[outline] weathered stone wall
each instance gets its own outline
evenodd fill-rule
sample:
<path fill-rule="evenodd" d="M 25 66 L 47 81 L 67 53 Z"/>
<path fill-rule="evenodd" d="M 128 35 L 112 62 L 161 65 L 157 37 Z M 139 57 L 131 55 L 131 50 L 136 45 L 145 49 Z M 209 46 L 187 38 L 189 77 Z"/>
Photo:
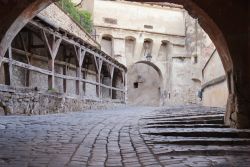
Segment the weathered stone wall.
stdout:
<path fill-rule="evenodd" d="M 31 71 L 30 74 L 30 87 L 38 87 L 41 91 L 44 90 L 42 91 L 47 91 L 48 89 L 48 76 L 44 74 L 39 73 L 34 71 Z M 48 63 L 44 61 L 40 61 L 34 60 L 32 61 L 32 65 L 45 69 L 48 69 Z M 38 81 L 40 82 L 37 82 Z"/>
<path fill-rule="evenodd" d="M 128 103 L 136 105 L 136 104 L 150 106 L 159 106 L 160 104 L 160 96 L 161 82 L 161 77 L 157 71 L 151 66 L 147 64 L 143 63 L 138 63 L 133 65 L 129 68 L 128 73 L 128 86 L 127 84 L 128 90 Z"/>
<path fill-rule="evenodd" d="M 193 88 L 194 84 L 192 79 L 191 78 L 192 65 L 190 57 L 173 57 L 172 60 L 171 64 L 172 68 L 170 75 L 171 79 L 170 77 L 171 90 L 167 96 L 166 104 L 189 104 L 196 103 L 196 92 L 194 92 Z"/>
<path fill-rule="evenodd" d="M 89 98 L 95 98 L 97 97 L 96 90 L 96 85 L 90 84 L 91 83 L 86 83 L 86 89 L 85 96 Z M 96 81 L 96 75 L 90 73 L 88 74 L 87 74 L 86 78 L 87 80 L 91 80 Z"/>
<path fill-rule="evenodd" d="M 212 41 L 198 23 L 198 20 L 194 19 L 185 12 L 186 30 L 186 46 L 187 52 L 192 58 L 192 78 L 200 81 L 200 87 L 196 87 L 196 92 L 200 91 L 202 86 L 209 84 L 209 85 L 202 89 L 203 95 L 201 103 L 202 105 L 214 107 L 225 107 L 227 102 L 228 94 L 227 81 L 225 80 L 218 82 L 215 80 L 225 75 L 225 72 L 220 56 L 215 48 L 215 46 Z M 211 84 L 210 83 L 215 81 L 216 82 Z"/>
<path fill-rule="evenodd" d="M 148 51 L 152 57 L 150 61 L 158 67 L 163 77 L 160 93 L 153 99 L 160 99 L 162 105 L 197 104 L 202 103 L 197 94 L 201 90 L 201 86 L 212 79 L 203 78 L 202 70 L 207 63 L 215 48 L 210 38 L 201 27 L 196 19 L 192 18 L 184 9 L 178 8 L 172 8 L 157 6 L 150 6 L 142 4 L 128 2 L 106 1 L 95 1 L 94 8 L 94 23 L 99 37 L 98 41 L 101 41 L 102 50 L 107 50 L 121 63 L 125 64 L 128 68 L 132 67 L 137 62 L 146 60 L 144 41 L 147 40 L 151 41 Z M 210 73 L 220 78 L 219 73 L 224 72 L 222 64 L 216 62 L 211 68 L 205 68 L 206 74 Z M 132 97 L 131 101 L 136 102 L 135 97 L 141 99 L 138 92 L 134 90 L 132 86 L 128 86 L 128 101 Z M 203 95 L 207 96 L 204 103 L 213 106 L 212 103 L 208 104 L 208 99 L 216 97 L 207 92 Z M 113 39 L 109 41 L 109 46 L 103 43 L 102 36 L 108 36 Z M 223 87 L 223 96 L 217 96 L 223 103 L 220 107 L 224 106 L 225 95 L 226 87 Z M 135 79 L 130 80 L 135 75 L 128 73 L 128 83 L 133 83 Z M 144 89 L 142 94 L 148 92 L 147 97 L 153 94 Z M 152 25 L 151 30 L 142 26 L 146 25 Z M 130 9 L 125 16 L 121 11 Z M 138 11 L 143 11 L 144 15 L 138 15 Z M 145 80 L 151 80 L 153 76 L 148 76 Z M 217 56 L 219 62 L 221 57 Z M 168 18 L 175 18 L 174 21 Z M 151 85 L 151 90 L 155 89 Z M 143 71 L 143 68 L 139 70 Z"/>
<path fill-rule="evenodd" d="M 85 41 L 94 46 L 99 47 L 99 45 L 87 32 L 72 19 L 59 7 L 55 4 L 52 4 L 40 12 L 37 16 L 41 18 L 42 20 L 43 18 L 45 19 L 57 27 L 61 27 L 62 29 L 66 30 L 71 33 L 81 38 Z"/>
<path fill-rule="evenodd" d="M 146 57 L 148 52 L 152 57 L 150 62 L 156 66 L 163 77 L 155 90 L 154 85 L 150 88 L 156 93 L 153 93 L 149 90 L 138 94 L 138 91 L 133 91 L 134 89 L 130 86 L 128 89 L 129 98 L 133 98 L 130 101 L 146 104 L 158 105 L 169 104 L 182 104 L 185 102 L 190 102 L 189 97 L 191 96 L 195 96 L 196 93 L 192 94 L 193 92 L 188 96 L 182 96 L 185 100 L 179 100 L 177 96 L 173 96 L 170 101 L 167 96 L 175 93 L 177 91 L 172 89 L 172 83 L 175 83 L 175 89 L 180 84 L 178 78 L 172 76 L 184 77 L 189 79 L 186 83 L 192 84 L 192 80 L 181 73 L 179 74 L 172 74 L 172 69 L 176 67 L 172 65 L 173 57 L 186 57 L 185 40 L 185 19 L 183 14 L 184 10 L 180 8 L 176 8 L 153 6 L 146 4 L 142 4 L 126 2 L 112 1 L 95 1 L 94 8 L 94 23 L 98 36 L 98 40 L 101 44 L 101 49 L 110 54 L 121 63 L 125 65 L 129 68 L 132 68 L 135 63 L 142 61 L 147 61 Z M 151 103 L 148 98 L 143 102 L 141 94 L 149 96 L 153 94 L 154 97 Z M 133 74 L 129 72 L 128 79 L 128 83 L 133 83 L 135 79 Z M 145 82 L 151 83 L 153 76 L 145 74 Z M 186 93 L 190 89 L 190 85 L 184 88 L 182 84 L 179 89 L 185 90 Z M 183 63 L 181 70 L 186 70 L 191 66 L 186 66 L 187 64 Z M 150 41 L 150 45 L 148 49 L 145 48 L 145 41 Z M 142 100 L 136 101 L 134 97 L 137 97 Z M 108 42 L 105 37 L 112 38 Z M 127 11 L 125 16 L 122 11 Z M 142 15 L 138 14 L 138 12 L 144 13 Z M 144 71 L 144 68 L 138 70 Z M 145 93 L 149 91 L 149 95 Z M 195 103 L 192 100 L 191 103 Z"/>
<path fill-rule="evenodd" d="M 11 81 L 9 86 L 5 85 L 5 77 L 1 75 L 0 96 L 0 112 L 7 114 L 42 114 L 75 111 L 80 111 L 92 108 L 97 109 L 107 108 L 113 106 L 121 105 L 123 100 L 123 94 L 116 93 L 116 98 L 112 99 L 109 96 L 109 89 L 101 88 L 104 92 L 99 98 L 97 95 L 97 77 L 95 61 L 93 55 L 86 54 L 86 58 L 81 68 L 81 71 L 78 75 L 77 67 L 78 65 L 76 53 L 73 46 L 66 43 L 61 43 L 58 48 L 58 51 L 54 58 L 53 65 L 51 58 L 54 57 L 48 53 L 50 53 L 48 48 L 46 48 L 46 43 L 40 35 L 40 31 L 32 27 L 30 23 L 21 31 L 13 41 L 11 51 L 13 52 L 8 52 L 9 57 L 5 61 L 5 65 L 1 67 L 1 73 L 8 75 L 8 71 L 13 74 L 13 76 L 9 75 Z M 114 86 L 123 89 L 122 74 L 117 77 L 115 73 L 114 76 L 118 79 Z M 79 76 L 79 79 L 88 79 L 89 84 L 79 80 L 79 95 L 77 90 L 78 82 L 75 78 Z M 105 72 L 104 65 L 101 71 L 101 79 L 107 74 L 107 68 Z M 54 71 L 54 83 L 52 88 L 51 84 L 53 73 Z M 110 81 L 103 81 L 103 84 L 111 85 Z M 45 38 L 51 40 L 50 36 L 45 34 Z M 12 64 L 12 68 L 6 67 L 6 65 Z M 121 73 L 120 69 L 115 69 Z M 61 75 L 64 75 L 68 77 L 62 77 Z M 3 71 L 5 67 L 7 71 Z"/>
<path fill-rule="evenodd" d="M 209 81 L 213 80 L 217 78 L 225 75 L 225 71 L 222 64 L 221 60 L 217 51 L 216 49 L 211 55 L 209 59 L 204 67 L 202 71 L 203 77 L 203 83 L 205 83 Z"/>
<path fill-rule="evenodd" d="M 42 92 L 29 88 L 17 88 L 1 85 L 0 98 L 0 106 L 1 110 L 0 111 L 4 112 L 8 115 L 18 115 L 22 114 L 29 115 L 35 114 L 35 115 L 39 114 L 58 113 L 78 111 L 82 111 L 90 109 L 105 109 L 125 105 L 117 101 L 117 103 L 109 101 L 99 101 L 81 98 L 79 96 L 78 98 L 68 97 L 63 94 L 57 93 L 46 93 Z M 0 114 L 4 114 L 4 113 L 0 113 Z"/>
<path fill-rule="evenodd" d="M 219 78 L 225 76 L 225 72 L 221 61 L 219 55 L 217 51 L 215 50 L 213 54 L 212 54 L 204 67 L 202 71 L 203 73 L 203 83 L 201 84 L 205 85 L 214 81 L 214 83 L 209 85 L 209 86 L 204 88 L 203 91 L 203 98 L 202 103 L 204 106 L 221 107 L 226 107 L 228 96 L 228 88 L 226 79 L 222 80 L 219 83 L 218 80 Z"/>
<path fill-rule="evenodd" d="M 178 36 L 185 36 L 185 27 L 183 15 L 182 10 L 175 8 L 166 7 L 164 8 L 160 6 L 153 6 L 145 4 L 127 2 L 125 1 L 103 1 L 95 0 L 94 7 L 94 25 L 99 26 L 121 28 L 136 30 L 146 31 L 167 34 L 172 34 Z M 161 24 L 168 25 L 166 26 L 161 26 Z M 129 15 L 134 17 L 128 17 L 128 15 Z M 123 14 L 126 13 L 126 15 Z"/>
<path fill-rule="evenodd" d="M 105 98 L 110 98 L 111 97 L 110 93 L 110 89 L 103 87 L 102 88 L 102 98 L 107 99 Z M 111 81 L 110 77 L 103 77 L 102 82 L 104 85 L 110 86 L 111 85 Z"/>
<path fill-rule="evenodd" d="M 219 83 L 207 88 L 203 91 L 203 96 L 202 103 L 204 106 L 217 107 L 221 107 L 225 108 L 227 103 L 228 95 L 228 90 L 227 83 L 228 82 L 224 81 L 220 83 Z"/>
<path fill-rule="evenodd" d="M 218 82 L 215 80 L 225 75 L 225 72 L 220 56 L 215 48 L 215 46 L 212 41 L 209 37 L 201 27 L 198 22 L 198 20 L 194 19 L 186 12 L 184 13 L 186 24 L 186 44 L 187 54 L 192 57 L 192 68 L 191 72 L 192 74 L 192 78 L 200 82 L 200 86 L 193 89 L 196 92 L 200 91 L 202 86 L 209 84 L 209 85 L 202 90 L 203 94 L 201 104 L 207 106 L 221 107 L 225 107 L 227 102 L 228 94 L 227 81 L 225 80 Z M 216 82 L 211 84 L 210 83 L 214 81 Z"/>

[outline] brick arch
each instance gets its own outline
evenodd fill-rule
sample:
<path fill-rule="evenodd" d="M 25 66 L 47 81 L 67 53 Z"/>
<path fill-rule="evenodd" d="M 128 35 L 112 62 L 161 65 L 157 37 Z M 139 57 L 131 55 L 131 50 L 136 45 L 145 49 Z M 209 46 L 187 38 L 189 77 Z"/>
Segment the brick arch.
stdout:
<path fill-rule="evenodd" d="M 38 13 L 45 8 L 54 1 L 52 0 L 17 0 L 15 1 L 1 1 L 0 4 L 0 16 L 1 14 L 0 23 L 0 40 L 1 38 L 0 47 L 0 65 L 2 61 L 2 59 L 11 43 L 14 38 L 18 33 L 28 22 L 30 20 Z"/>
<path fill-rule="evenodd" d="M 250 97 L 250 89 L 248 88 L 250 83 L 250 61 L 248 49 L 249 45 L 249 36 L 248 27 L 250 23 L 248 21 L 248 2 L 244 0 L 208 0 L 204 1 L 198 0 L 161 0 L 161 2 L 168 2 L 182 4 L 192 17 L 197 17 L 201 26 L 207 33 L 214 43 L 221 57 L 223 65 L 227 74 L 229 89 L 229 98 L 227 108 L 226 120 L 231 126 L 241 128 L 250 128 L 250 100 L 246 97 Z M 5 53 L 11 42 L 16 35 L 24 26 L 32 18 L 40 11 L 55 0 L 17 0 L 15 1 L 0 1 L 0 37 L 1 41 L 0 46 L 0 64 Z M 144 0 L 136 0 L 140 2 Z"/>
<path fill-rule="evenodd" d="M 132 65 L 128 68 L 128 82 L 127 87 L 128 85 L 128 103 L 131 104 L 136 105 L 157 106 L 162 106 L 163 104 L 163 81 L 163 76 L 161 71 L 159 67 L 153 63 L 149 61 L 138 61 Z M 150 90 L 149 88 L 150 85 Z"/>
<path fill-rule="evenodd" d="M 105 38 L 106 37 L 111 39 L 112 41 L 113 37 L 111 34 L 102 34 L 101 38 Z"/>
<path fill-rule="evenodd" d="M 127 36 L 126 35 L 125 40 L 135 40 L 137 39 L 133 36 Z"/>
<path fill-rule="evenodd" d="M 150 66 L 158 72 L 156 73 L 158 73 L 162 83 L 163 79 L 163 76 L 161 71 L 159 67 L 158 69 L 158 66 L 153 63 L 149 61 L 139 61 L 133 64 L 137 64 L 142 63 Z"/>

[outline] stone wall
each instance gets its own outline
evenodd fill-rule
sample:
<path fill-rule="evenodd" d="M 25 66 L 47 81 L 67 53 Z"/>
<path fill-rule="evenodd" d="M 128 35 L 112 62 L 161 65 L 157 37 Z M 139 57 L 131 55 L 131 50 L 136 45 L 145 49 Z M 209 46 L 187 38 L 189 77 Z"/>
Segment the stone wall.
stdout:
<path fill-rule="evenodd" d="M 217 51 L 212 41 L 206 33 L 199 24 L 197 19 L 193 19 L 187 12 L 184 13 L 186 25 L 186 46 L 187 54 L 191 56 L 192 68 L 191 72 L 192 76 L 191 77 L 195 80 L 200 82 L 200 86 L 193 89 L 196 92 L 202 90 L 203 94 L 201 104 L 206 106 L 217 107 L 225 107 L 227 102 L 228 94 L 227 82 L 226 79 L 222 80 L 221 82 L 220 77 L 225 76 L 225 72 L 220 56 Z"/>
<path fill-rule="evenodd" d="M 214 51 L 210 56 L 210 57 L 206 63 L 203 69 L 202 68 L 203 84 L 212 80 L 213 80 L 217 78 L 225 75 L 225 71 L 222 64 L 221 60 L 217 51 L 218 50 L 214 50 Z"/>
<path fill-rule="evenodd" d="M 226 107 L 228 96 L 228 89 L 227 82 L 225 78 L 225 72 L 217 50 L 215 50 L 208 60 L 202 71 L 203 81 L 202 85 L 206 85 L 203 90 L 203 94 L 202 103 L 204 106 L 221 107 Z"/>
<path fill-rule="evenodd" d="M 192 79 L 187 77 L 187 73 L 183 74 L 183 70 L 187 71 L 190 66 L 185 61 L 181 61 L 181 70 L 175 71 L 171 69 L 177 68 L 174 63 L 175 61 L 174 57 L 180 57 L 188 60 L 185 48 L 185 19 L 183 14 L 184 10 L 180 8 L 176 8 L 153 6 L 147 4 L 113 1 L 95 1 L 94 6 L 94 25 L 98 35 L 97 41 L 99 41 L 101 45 L 101 49 L 112 55 L 117 60 L 128 67 L 128 70 L 134 71 L 133 67 L 140 61 L 147 61 L 148 52 L 152 57 L 150 63 L 157 67 L 161 76 L 164 78 L 155 80 L 160 83 L 145 86 L 149 90 L 141 89 L 134 90 L 133 85 L 128 87 L 128 100 L 134 103 L 151 105 L 174 104 L 180 104 L 193 103 L 197 99 L 189 101 L 189 97 L 196 95 L 192 90 L 190 96 L 185 96 L 179 93 L 179 97 L 171 95 L 176 94 L 176 90 L 172 90 L 173 87 L 184 90 L 185 94 L 190 89 L 190 85 L 187 87 L 183 87 L 179 82 L 178 76 L 189 80 L 184 83 L 192 84 Z M 146 83 L 152 83 L 152 75 L 147 74 L 147 64 L 145 68 L 138 69 L 140 73 L 145 72 L 144 78 Z M 128 83 L 134 83 L 137 74 L 128 73 Z M 150 41 L 150 45 L 148 49 L 144 48 L 146 47 L 145 41 Z M 172 96 L 172 100 L 168 100 L 168 95 Z M 127 15 L 123 15 L 124 11 L 126 11 Z M 152 98 L 142 97 L 142 95 L 150 97 Z M 159 76 L 155 70 L 156 74 L 155 77 Z M 143 90 L 143 92 L 139 92 L 138 90 Z M 172 74 L 173 71 L 178 73 Z M 143 15 L 137 14 L 139 13 L 143 13 Z M 182 100 L 178 99 L 182 96 Z M 138 101 L 134 99 L 138 98 Z"/>
<path fill-rule="evenodd" d="M 129 104 L 138 105 L 155 106 L 159 106 L 160 104 L 160 92 L 162 79 L 158 72 L 151 66 L 147 64 L 143 63 L 137 63 L 130 67 L 128 71 L 128 102 Z"/>
<path fill-rule="evenodd" d="M 70 112 L 77 111 L 82 111 L 90 109 L 105 109 L 112 108 L 125 105 L 123 103 L 117 102 L 117 103 L 106 100 L 104 101 L 98 101 L 84 98 L 68 97 L 63 94 L 47 92 L 48 93 L 41 92 L 37 90 L 29 88 L 17 88 L 1 85 L 0 86 L 0 109 L 1 115 L 5 114 L 8 115 L 22 115 L 22 114 L 26 115 L 56 113 Z"/>
<path fill-rule="evenodd" d="M 127 1 L 105 1 L 95 0 L 94 7 L 94 25 L 97 26 L 112 27 L 116 28 L 136 30 L 153 32 L 167 34 L 172 34 L 178 36 L 185 36 L 185 24 L 183 16 L 183 12 L 181 9 L 177 8 L 166 7 L 164 8 L 160 6 L 153 6 L 146 4 L 126 2 Z M 161 26 L 161 24 L 168 25 L 166 26 Z M 134 17 L 128 17 L 128 15 L 132 16 Z M 126 13 L 126 15 L 123 14 Z"/>
<path fill-rule="evenodd" d="M 37 114 L 57 113 L 75 111 L 83 111 L 87 109 L 103 109 L 123 105 L 124 99 L 123 94 L 118 92 L 115 99 L 107 98 L 104 92 L 102 96 L 97 96 L 98 86 L 95 59 L 96 54 L 103 57 L 107 62 L 107 56 L 95 52 L 99 49 L 91 50 L 93 45 L 98 47 L 98 44 L 92 39 L 85 38 L 83 35 L 88 36 L 88 34 L 83 30 L 72 20 L 56 5 L 52 4 L 38 15 L 40 22 L 36 25 L 39 19 L 36 18 L 26 25 L 26 27 L 19 32 L 12 42 L 11 47 L 4 61 L 0 67 L 0 114 L 18 114 L 16 115 L 24 114 L 28 115 Z M 86 41 L 85 46 L 91 47 L 86 55 L 85 60 L 82 64 L 81 68 L 78 68 L 78 53 L 74 45 L 67 43 L 65 38 L 58 43 L 58 50 L 53 57 L 50 49 L 50 42 L 55 50 L 53 37 L 45 25 L 41 24 L 43 19 L 47 23 L 55 26 L 59 25 L 64 29 L 68 31 L 67 33 L 72 33 Z M 114 74 L 118 81 L 113 86 L 123 89 L 122 75 L 118 77 Z M 114 63 L 118 71 L 122 70 L 126 71 L 125 67 L 119 68 L 121 64 L 114 62 L 112 58 L 108 58 L 110 62 Z M 105 75 L 103 67 L 101 71 L 101 79 Z M 42 33 L 41 29 L 45 29 L 44 34 Z M 91 46 L 86 44 L 93 42 Z M 87 81 L 81 80 L 86 78 Z M 43 14 L 44 18 L 40 16 Z"/>
<path fill-rule="evenodd" d="M 56 27 L 60 27 L 65 30 L 81 38 L 85 41 L 94 46 L 99 47 L 99 45 L 80 25 L 76 22 L 66 13 L 58 6 L 56 4 L 52 4 L 40 12 L 37 16 L 42 19 L 46 19 L 46 21 L 56 26 Z"/>
<path fill-rule="evenodd" d="M 90 84 L 91 83 L 86 83 L 86 89 L 85 96 L 89 98 L 95 98 L 97 97 L 96 90 L 96 85 Z M 87 80 L 91 80 L 95 81 L 96 79 L 96 75 L 90 73 L 90 75 L 89 73 L 86 77 Z"/>
<path fill-rule="evenodd" d="M 214 85 L 205 89 L 203 92 L 203 98 L 202 103 L 204 106 L 217 107 L 221 107 L 225 108 L 227 103 L 228 95 L 228 89 L 226 80 L 222 82 Z"/>
<path fill-rule="evenodd" d="M 175 105 L 189 104 L 193 104 L 197 102 L 196 99 L 196 93 L 193 89 L 193 88 L 195 84 L 193 80 L 191 78 L 192 65 L 190 57 L 173 57 L 172 60 L 171 64 L 172 68 L 170 75 L 170 84 L 171 86 L 170 91 L 167 95 L 166 104 Z"/>
<path fill-rule="evenodd" d="M 205 106 L 218 107 L 225 107 L 227 102 L 228 94 L 227 82 L 225 78 L 222 82 L 219 77 L 225 76 L 225 72 L 220 56 L 217 51 L 212 41 L 206 33 L 201 27 L 198 22 L 198 20 L 194 19 L 186 12 L 184 13 L 186 24 L 186 44 L 187 54 L 191 56 L 192 68 L 191 72 L 192 76 L 191 77 L 196 80 L 200 81 L 200 86 L 193 89 L 196 92 L 202 90 L 203 94 L 201 104 Z"/>

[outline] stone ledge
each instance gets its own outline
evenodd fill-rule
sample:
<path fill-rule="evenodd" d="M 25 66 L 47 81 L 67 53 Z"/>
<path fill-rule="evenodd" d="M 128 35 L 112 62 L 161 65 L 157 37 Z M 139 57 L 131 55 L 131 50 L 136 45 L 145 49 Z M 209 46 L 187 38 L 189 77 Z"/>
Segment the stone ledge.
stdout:
<path fill-rule="evenodd" d="M 219 77 L 207 82 L 204 84 L 202 86 L 201 90 L 204 91 L 204 89 L 205 89 L 214 85 L 216 85 L 220 83 L 225 81 L 226 79 L 226 75 L 222 75 L 224 76 Z"/>
<path fill-rule="evenodd" d="M 2 85 L 0 87 L 0 108 L 2 111 L 1 115 L 5 114 L 6 115 L 35 115 L 55 113 L 62 113 L 67 112 L 82 111 L 90 109 L 108 109 L 116 107 L 125 105 L 126 104 L 116 100 L 115 101 L 111 100 L 102 99 L 104 100 L 89 99 L 85 98 L 73 97 L 67 96 L 63 94 L 43 92 L 36 91 L 34 88 L 18 88 Z"/>

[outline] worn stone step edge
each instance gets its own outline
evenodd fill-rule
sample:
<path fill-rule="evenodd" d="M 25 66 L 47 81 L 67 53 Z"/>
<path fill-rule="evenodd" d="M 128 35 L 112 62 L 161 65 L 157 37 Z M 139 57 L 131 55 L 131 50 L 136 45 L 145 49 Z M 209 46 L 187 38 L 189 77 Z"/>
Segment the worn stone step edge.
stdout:
<path fill-rule="evenodd" d="M 187 120 L 181 121 L 169 121 L 149 122 L 145 124 L 149 125 L 162 124 L 224 124 L 224 120 L 220 119 L 215 119 L 213 120 L 202 120 L 186 121 Z"/>
<path fill-rule="evenodd" d="M 159 120 L 163 120 L 161 119 L 166 120 L 188 120 L 186 119 L 191 120 L 203 120 L 201 119 L 207 120 L 217 118 L 222 119 L 224 118 L 224 114 L 218 114 L 214 115 L 197 115 L 189 116 L 173 117 L 175 116 L 171 117 L 161 117 L 153 118 L 155 117 L 149 118 L 142 118 L 145 119 Z"/>
<path fill-rule="evenodd" d="M 170 136 L 175 136 L 192 137 L 214 137 L 223 138 L 227 137 L 232 138 L 250 138 L 250 133 L 248 132 L 222 132 L 208 131 L 204 132 L 204 131 L 189 132 L 185 132 L 181 131 L 183 132 L 145 132 L 141 134 L 148 135 L 153 135 Z"/>
<path fill-rule="evenodd" d="M 229 145 L 233 146 L 240 145 L 249 145 L 250 147 L 250 139 L 248 140 L 219 140 L 213 139 L 203 140 L 197 139 L 199 140 L 190 140 L 184 139 L 182 140 L 167 140 L 161 141 L 149 140 L 145 140 L 146 143 L 151 144 L 168 144 L 185 145 L 206 145 L 204 146 L 213 145 L 219 145 L 217 146 Z"/>
<path fill-rule="evenodd" d="M 175 151 L 160 153 L 156 153 L 157 156 L 175 156 L 192 155 L 199 155 L 214 156 L 231 155 L 250 155 L 250 151 L 240 150 L 216 150 L 212 149 L 210 150 L 189 150 L 179 151 Z"/>
<path fill-rule="evenodd" d="M 170 124 L 166 125 L 149 125 L 142 127 L 146 129 L 149 128 L 228 128 L 230 127 L 225 125 L 219 124 L 183 124 L 185 125 L 181 124 Z"/>

